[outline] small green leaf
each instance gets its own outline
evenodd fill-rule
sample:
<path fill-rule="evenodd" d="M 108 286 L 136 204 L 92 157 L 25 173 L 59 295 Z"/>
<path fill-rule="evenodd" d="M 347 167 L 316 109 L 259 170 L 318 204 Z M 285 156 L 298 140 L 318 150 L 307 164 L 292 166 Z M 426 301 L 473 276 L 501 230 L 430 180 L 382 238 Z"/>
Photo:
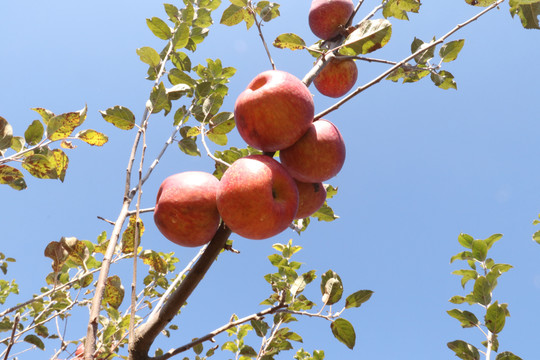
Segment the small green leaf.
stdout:
<path fill-rule="evenodd" d="M 457 270 L 452 272 L 452 274 L 460 276 L 462 276 L 461 283 L 462 287 L 464 288 L 467 282 L 471 280 L 475 280 L 478 276 L 478 273 L 474 270 Z"/>
<path fill-rule="evenodd" d="M 49 110 L 42 108 L 33 108 L 30 110 L 33 110 L 40 114 L 42 118 L 44 124 L 47 125 L 50 119 L 55 116 L 55 114 Z"/>
<path fill-rule="evenodd" d="M 540 244 L 540 230 L 536 232 L 533 235 L 533 240 L 539 244 Z"/>
<path fill-rule="evenodd" d="M 534 0 L 510 0 L 509 4 L 510 6 L 510 13 L 513 18 L 516 14 L 520 19 L 523 27 L 527 29 L 540 29 L 540 25 L 538 19 L 539 14 L 540 16 L 540 1 Z"/>
<path fill-rule="evenodd" d="M 423 41 L 415 37 L 411 45 L 411 52 L 412 54 L 425 48 L 427 48 L 426 50 L 415 56 L 414 59 L 418 64 L 426 64 L 427 61 L 431 60 L 434 56 L 435 47 L 433 46 L 432 45 L 429 49 L 428 47 L 431 45 L 431 41 L 430 43 L 426 43 Z"/>
<path fill-rule="evenodd" d="M 330 305 L 334 304 L 340 300 L 342 296 L 343 292 L 343 285 L 341 280 L 338 274 L 331 270 L 329 270 L 321 276 L 321 292 L 323 296 L 322 300 L 326 305 Z"/>
<path fill-rule="evenodd" d="M 12 127 L 7 121 L 7 120 L 0 116 L 0 155 L 2 155 L 4 150 L 5 150 L 11 147 L 11 143 L 13 136 L 13 131 Z"/>
<path fill-rule="evenodd" d="M 333 221 L 339 218 L 339 216 L 335 215 L 335 214 L 332 208 L 328 206 L 326 202 L 321 207 L 321 208 L 311 215 L 310 216 L 318 219 L 318 221 L 322 221 L 329 222 Z"/>
<path fill-rule="evenodd" d="M 11 149 L 12 149 L 16 152 L 20 152 L 23 148 L 25 144 L 26 143 L 24 138 L 19 136 L 13 136 L 11 142 Z"/>
<path fill-rule="evenodd" d="M 451 88 L 456 89 L 457 89 L 457 85 L 455 81 L 454 82 L 454 77 L 450 72 L 443 70 L 438 73 L 434 72 L 431 73 L 431 79 L 436 86 L 442 89 L 447 90 Z"/>
<path fill-rule="evenodd" d="M 54 159 L 55 159 L 56 167 L 57 178 L 62 182 L 64 181 L 65 176 L 69 162 L 69 159 L 65 153 L 60 149 L 54 149 L 52 152 Z"/>
<path fill-rule="evenodd" d="M 335 319 L 331 324 L 331 329 L 334 336 L 338 340 L 346 345 L 349 349 L 353 349 L 355 345 L 356 335 L 353 327 L 351 323 L 343 318 Z"/>
<path fill-rule="evenodd" d="M 522 360 L 521 358 L 517 356 L 510 352 L 501 352 L 503 353 L 499 353 L 495 359 L 496 360 Z"/>
<path fill-rule="evenodd" d="M 489 238 L 485 239 L 486 245 L 487 243 L 487 249 L 490 250 L 493 244 L 501 239 L 503 235 L 501 234 L 493 234 L 495 235 L 491 235 Z"/>
<path fill-rule="evenodd" d="M 250 323 L 255 331 L 256 335 L 260 337 L 264 337 L 267 333 L 269 326 L 265 321 L 253 319 Z"/>
<path fill-rule="evenodd" d="M 171 38 L 172 34 L 170 29 L 169 27 L 164 21 L 157 17 L 154 17 L 150 19 L 146 19 L 146 21 L 147 25 L 155 36 L 163 40 L 167 40 Z"/>
<path fill-rule="evenodd" d="M 118 128 L 124 130 L 129 130 L 133 128 L 135 124 L 135 115 L 128 108 L 121 106 L 117 105 L 104 111 L 99 111 L 104 119 Z"/>
<path fill-rule="evenodd" d="M 152 67 L 156 67 L 161 63 L 161 59 L 158 52 L 154 49 L 150 47 L 143 47 L 136 50 L 137 55 L 139 55 L 141 61 L 147 64 Z"/>
<path fill-rule="evenodd" d="M 461 252 L 451 257 L 450 263 L 452 263 L 456 260 L 469 260 L 473 258 L 472 253 L 468 251 L 463 251 L 465 252 Z M 472 244 L 471 245 L 472 247 Z"/>
<path fill-rule="evenodd" d="M 20 170 L 6 165 L 0 165 L 0 184 L 6 184 L 16 190 L 23 190 L 27 188 L 27 186 L 25 182 L 24 177 Z"/>
<path fill-rule="evenodd" d="M 24 134 L 25 140 L 29 145 L 34 145 L 38 144 L 41 140 L 44 134 L 44 129 L 45 131 L 43 124 L 38 120 L 34 120 L 30 126 L 27 129 Z"/>
<path fill-rule="evenodd" d="M 456 60 L 459 53 L 462 49 L 464 45 L 465 40 L 463 39 L 459 39 L 461 40 L 457 40 L 449 42 L 441 47 L 439 54 L 443 62 L 450 62 Z"/>
<path fill-rule="evenodd" d="M 188 137 L 190 138 L 185 138 L 180 140 L 178 144 L 181 151 L 188 155 L 195 156 L 201 156 L 201 154 L 197 146 L 196 142 L 194 138 Z"/>
<path fill-rule="evenodd" d="M 471 249 L 474 238 L 471 236 L 470 235 L 461 233 L 458 237 L 458 242 L 464 247 L 468 249 Z"/>
<path fill-rule="evenodd" d="M 223 134 L 218 134 L 210 132 L 207 134 L 208 139 L 212 141 L 214 143 L 221 146 L 225 146 L 227 143 L 228 142 L 227 135 Z"/>
<path fill-rule="evenodd" d="M 303 39 L 299 36 L 295 34 L 291 33 L 280 34 L 274 41 L 272 45 L 278 48 L 294 50 L 300 50 L 306 48 L 306 45 Z"/>
<path fill-rule="evenodd" d="M 173 37 L 172 43 L 175 49 L 177 50 L 185 47 L 189 42 L 190 34 L 190 30 L 188 25 L 184 22 L 182 22 L 178 27 Z"/>
<path fill-rule="evenodd" d="M 246 356 L 250 359 L 257 356 L 257 353 L 251 346 L 245 345 L 240 348 L 240 355 Z"/>
<path fill-rule="evenodd" d="M 79 131 L 81 132 L 77 133 L 76 137 L 90 145 L 95 146 L 102 146 L 106 143 L 108 142 L 108 137 L 102 133 L 96 131 L 91 129 L 86 129 L 88 130 Z"/>
<path fill-rule="evenodd" d="M 373 291 L 369 290 L 360 290 L 350 295 L 346 298 L 346 302 L 345 307 L 346 308 L 360 307 L 363 303 L 367 302 L 371 297 L 373 293 Z"/>
<path fill-rule="evenodd" d="M 374 20 L 366 20 L 345 39 L 343 46 L 339 51 L 340 54 L 345 55 L 351 55 L 366 54 L 379 49 L 386 45 L 390 39 L 392 31 L 392 25 L 388 20 L 382 19 L 378 19 Z"/>
<path fill-rule="evenodd" d="M 24 341 L 33 345 L 42 350 L 45 350 L 45 346 L 41 339 L 39 339 L 39 337 L 35 335 L 27 335 L 24 339 Z"/>
<path fill-rule="evenodd" d="M 482 262 L 486 259 L 488 250 L 486 241 L 484 240 L 474 240 L 472 244 L 472 254 L 474 259 L 480 262 Z"/>
<path fill-rule="evenodd" d="M 419 0 L 390 0 L 385 2 L 383 6 L 383 15 L 385 18 L 392 17 L 402 20 L 409 20 L 407 12 L 419 13 L 418 12 L 421 4 Z"/>
<path fill-rule="evenodd" d="M 472 313 L 468 311 L 464 311 L 457 309 L 453 309 L 446 312 L 452 317 L 460 321 L 462 328 L 466 328 L 474 327 L 480 324 L 476 316 Z"/>
<path fill-rule="evenodd" d="M 220 20 L 220 24 L 221 24 L 228 26 L 233 26 L 238 24 L 244 19 L 243 12 L 243 7 L 233 4 L 230 5 L 230 6 L 225 9 Z"/>
<path fill-rule="evenodd" d="M 506 304 L 499 305 L 497 300 L 489 306 L 486 312 L 485 319 L 485 324 L 489 331 L 495 334 L 500 333 L 504 327 L 507 314 Z"/>
<path fill-rule="evenodd" d="M 463 303 L 467 300 L 464 297 L 460 296 L 454 296 L 448 301 L 450 302 L 458 305 Z"/>
<path fill-rule="evenodd" d="M 491 293 L 494 287 L 488 281 L 486 277 L 481 276 L 476 279 L 473 290 L 472 295 L 474 301 L 482 305 L 486 306 L 490 304 L 491 300 Z"/>
<path fill-rule="evenodd" d="M 447 343 L 447 345 L 451 350 L 455 352 L 456 356 L 464 360 L 480 360 L 480 354 L 477 348 L 472 345 L 465 342 L 461 340 L 455 340 L 455 341 Z"/>
<path fill-rule="evenodd" d="M 167 95 L 167 92 L 163 83 L 164 82 L 160 82 L 159 85 L 155 86 L 152 90 L 150 97 L 150 102 L 152 105 L 151 113 L 158 113 L 163 110 L 170 111 L 171 105 Z"/>

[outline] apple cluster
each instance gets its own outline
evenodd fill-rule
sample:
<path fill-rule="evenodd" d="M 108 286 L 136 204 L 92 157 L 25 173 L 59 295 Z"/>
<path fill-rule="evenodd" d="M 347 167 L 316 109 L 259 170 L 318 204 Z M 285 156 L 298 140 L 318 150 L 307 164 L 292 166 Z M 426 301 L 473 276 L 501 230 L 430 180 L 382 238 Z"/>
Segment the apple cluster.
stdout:
<path fill-rule="evenodd" d="M 322 206 L 326 198 L 326 191 L 322 183 L 338 174 L 344 164 L 346 151 L 341 133 L 333 123 L 324 119 L 314 120 L 314 106 L 313 97 L 306 85 L 292 74 L 278 70 L 269 70 L 257 75 L 236 100 L 234 110 L 236 125 L 240 135 L 248 145 L 260 150 L 264 154 L 246 156 L 235 161 L 224 173 L 220 181 L 208 172 L 190 171 L 173 175 L 164 180 L 158 191 L 154 215 L 156 226 L 164 236 L 173 242 L 183 246 L 194 247 L 208 243 L 217 231 L 221 219 L 235 233 L 249 239 L 264 239 L 274 236 L 286 229 L 294 220 L 310 216 Z M 309 24 L 314 34 L 324 40 L 330 40 L 340 35 L 354 10 L 352 0 L 313 0 L 309 15 Z M 333 97 L 342 96 L 350 90 L 356 81 L 357 71 L 354 61 L 332 59 L 313 81 L 321 94 Z M 279 161 L 273 156 L 279 151 Z"/>

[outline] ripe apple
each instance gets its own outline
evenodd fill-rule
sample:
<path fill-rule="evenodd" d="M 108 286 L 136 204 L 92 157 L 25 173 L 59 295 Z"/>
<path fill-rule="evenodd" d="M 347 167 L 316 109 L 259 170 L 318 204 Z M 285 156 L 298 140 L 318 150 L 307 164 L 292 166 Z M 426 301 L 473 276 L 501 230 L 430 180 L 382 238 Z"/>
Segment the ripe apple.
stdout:
<path fill-rule="evenodd" d="M 154 221 L 160 232 L 169 240 L 181 246 L 192 247 L 203 245 L 209 242 L 215 234 L 219 225 L 220 217 L 216 204 L 216 193 L 219 182 L 213 175 L 198 171 L 187 171 L 170 176 L 163 181 L 158 191 L 154 213 Z"/>
<path fill-rule="evenodd" d="M 324 67 L 316 77 L 313 82 L 318 91 L 322 94 L 329 97 L 336 98 L 343 96 L 351 90 L 357 80 L 358 72 L 355 62 L 351 59 L 346 59 L 342 60 L 334 58 Z"/>
<path fill-rule="evenodd" d="M 328 40 L 336 37 L 339 33 L 340 26 L 346 25 L 354 10 L 353 0 L 312 0 L 308 18 L 310 28 L 314 35 L 324 40 Z"/>
<path fill-rule="evenodd" d="M 310 92 L 303 82 L 293 75 L 283 71 L 275 70 L 271 70 L 258 74 L 247 87 L 238 97 L 235 104 L 234 112 L 237 128 L 242 138 L 251 146 L 261 150 L 270 152 L 280 150 L 293 144 L 303 135 L 313 120 L 314 114 L 314 102 Z"/>
<path fill-rule="evenodd" d="M 290 147 L 280 151 L 280 158 L 281 162 L 293 178 L 303 182 L 313 183 L 325 181 L 336 175 L 341 169 L 345 160 L 346 151 L 344 141 L 337 127 L 329 121 L 322 119 L 314 121 L 303 137 Z"/>
<path fill-rule="evenodd" d="M 300 219 L 305 218 L 311 215 L 317 211 L 324 203 L 326 199 L 326 190 L 321 182 L 317 183 L 306 183 L 295 180 L 298 189 L 299 197 L 299 203 L 297 213 L 294 219 Z"/>
<path fill-rule="evenodd" d="M 75 352 L 75 358 L 78 359 L 82 359 L 84 354 L 84 344 L 80 343 L 82 344 L 79 344 Z"/>
<path fill-rule="evenodd" d="M 220 182 L 217 192 L 217 206 L 225 224 L 235 233 L 249 239 L 264 239 L 276 235 L 286 229 L 293 220 L 297 212 L 299 197 L 295 182 L 280 163 L 267 155 L 251 155 L 235 161 L 225 172 Z"/>

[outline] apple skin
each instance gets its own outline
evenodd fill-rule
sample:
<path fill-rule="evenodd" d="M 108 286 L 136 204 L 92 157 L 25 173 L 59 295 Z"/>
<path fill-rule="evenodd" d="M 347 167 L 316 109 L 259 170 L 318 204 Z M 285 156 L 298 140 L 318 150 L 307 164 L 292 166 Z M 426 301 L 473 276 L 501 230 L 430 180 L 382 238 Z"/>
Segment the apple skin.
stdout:
<path fill-rule="evenodd" d="M 355 84 L 358 76 L 358 70 L 355 61 L 351 59 L 340 60 L 334 58 L 324 67 L 316 77 L 313 82 L 318 91 L 322 94 L 329 97 L 336 98 L 340 97 L 348 93 Z"/>
<path fill-rule="evenodd" d="M 243 237 L 256 240 L 265 239 L 278 234 L 287 228 L 293 220 L 297 212 L 299 199 L 297 187 L 293 179 L 279 162 L 266 155 L 251 155 L 235 161 L 225 172 L 221 180 L 217 193 L 217 206 L 225 224 L 235 233 Z"/>
<path fill-rule="evenodd" d="M 237 128 L 241 136 L 247 144 L 260 150 L 270 152 L 280 150 L 293 144 L 302 136 L 313 121 L 314 113 L 314 104 L 312 95 L 304 83 L 293 75 L 283 71 L 275 70 L 270 70 L 261 73 L 254 78 L 247 87 L 238 97 L 235 104 L 234 111 Z"/>
<path fill-rule="evenodd" d="M 317 183 L 306 183 L 295 180 L 298 189 L 299 197 L 299 203 L 297 213 L 294 219 L 300 219 L 305 218 L 311 215 L 317 211 L 324 203 L 326 199 L 326 190 L 324 186 L 321 182 Z"/>
<path fill-rule="evenodd" d="M 339 173 L 345 161 L 346 151 L 344 141 L 337 127 L 329 121 L 322 119 L 314 121 L 312 125 L 301 139 L 289 148 L 280 151 L 280 158 L 281 162 L 293 178 L 302 182 L 313 183 L 321 182 L 330 179 Z"/>
<path fill-rule="evenodd" d="M 314 35 L 323 40 L 328 40 L 336 37 L 339 33 L 339 29 L 341 25 L 345 26 L 354 10 L 353 0 L 313 0 L 309 12 L 308 20 L 310 28 Z"/>
<path fill-rule="evenodd" d="M 79 344 L 75 352 L 75 358 L 78 359 L 82 359 L 84 354 L 84 344 L 80 343 L 82 344 Z"/>
<path fill-rule="evenodd" d="M 220 216 L 216 204 L 216 194 L 219 184 L 219 180 L 209 173 L 197 171 L 187 171 L 170 176 L 163 181 L 158 191 L 154 213 L 154 221 L 160 232 L 169 240 L 179 245 L 187 247 L 197 247 L 207 243 L 214 237 L 220 222 Z"/>

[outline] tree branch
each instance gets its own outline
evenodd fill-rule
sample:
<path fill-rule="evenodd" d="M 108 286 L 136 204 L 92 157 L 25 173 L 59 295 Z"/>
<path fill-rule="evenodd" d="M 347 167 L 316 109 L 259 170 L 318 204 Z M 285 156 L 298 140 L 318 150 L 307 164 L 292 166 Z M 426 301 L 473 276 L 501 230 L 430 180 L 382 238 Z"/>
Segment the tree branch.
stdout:
<path fill-rule="evenodd" d="M 148 359 L 148 352 L 154 340 L 170 321 L 171 321 L 181 308 L 202 279 L 208 270 L 224 247 L 232 231 L 222 222 L 216 233 L 203 254 L 176 290 L 172 294 L 161 309 L 145 323 L 135 330 L 135 338 L 132 345 L 129 349 L 130 357 L 136 360 L 141 360 Z"/>
<path fill-rule="evenodd" d="M 394 71 L 407 64 L 407 62 L 411 60 L 418 55 L 444 42 L 449 37 L 462 28 L 466 26 L 479 18 L 505 1 L 503 0 L 499 0 L 483 10 L 463 23 L 457 25 L 451 30 L 440 38 L 416 51 L 416 52 L 405 58 L 381 74 L 371 81 L 361 86 L 341 100 L 332 106 L 315 116 L 315 120 L 319 119 L 331 112 L 336 110 L 344 104 L 365 90 L 378 83 Z"/>

